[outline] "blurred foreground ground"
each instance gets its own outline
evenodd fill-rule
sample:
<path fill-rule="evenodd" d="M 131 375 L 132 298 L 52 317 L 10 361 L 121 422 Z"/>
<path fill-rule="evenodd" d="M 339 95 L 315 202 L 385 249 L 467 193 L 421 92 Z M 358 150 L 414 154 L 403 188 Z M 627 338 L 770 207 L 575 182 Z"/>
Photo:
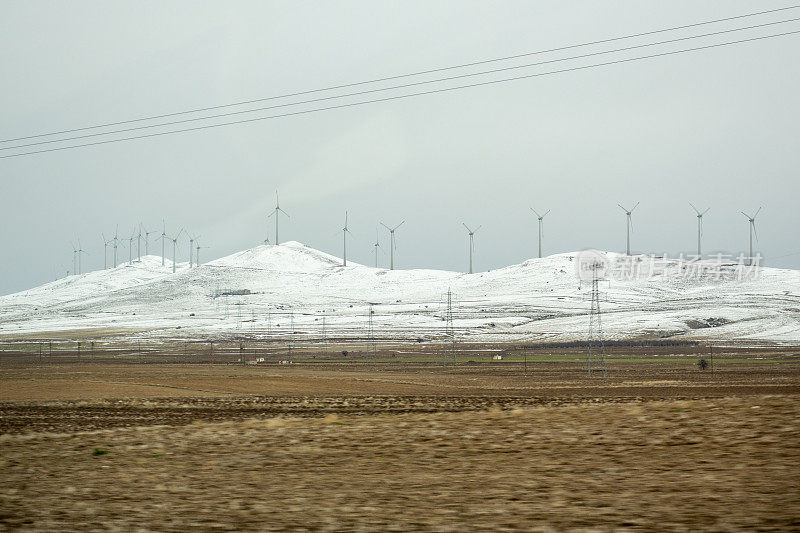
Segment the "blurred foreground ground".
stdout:
<path fill-rule="evenodd" d="M 446 369 L 431 365 L 317 365 L 254 368 L 225 366 L 85 364 L 22 365 L 3 362 L 0 373 L 0 530 L 288 530 L 473 530 L 600 529 L 717 530 L 756 529 L 798 530 L 800 521 L 800 365 L 791 357 L 778 364 L 721 364 L 713 375 L 687 366 L 636 364 L 610 366 L 608 378 L 586 377 L 579 368 L 542 364 L 529 366 L 527 375 L 519 366 L 477 365 Z"/>

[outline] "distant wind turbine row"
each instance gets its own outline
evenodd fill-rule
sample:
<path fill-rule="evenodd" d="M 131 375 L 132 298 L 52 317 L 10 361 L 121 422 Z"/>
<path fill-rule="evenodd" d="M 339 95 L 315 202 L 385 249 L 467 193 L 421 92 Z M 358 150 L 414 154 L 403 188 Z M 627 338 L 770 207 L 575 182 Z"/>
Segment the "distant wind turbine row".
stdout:
<path fill-rule="evenodd" d="M 144 238 L 145 250 L 145 256 L 149 255 L 149 236 L 156 232 L 146 230 L 143 224 L 139 224 L 128 238 L 119 238 L 118 225 L 112 238 L 106 238 L 104 233 L 100 233 L 103 244 L 104 270 L 109 268 L 108 257 L 108 248 L 111 247 L 113 252 L 113 259 L 112 268 L 116 268 L 118 264 L 118 248 L 120 241 L 128 240 L 129 250 L 128 264 L 134 263 L 133 253 L 133 241 L 137 240 L 137 261 L 141 261 L 142 256 L 141 251 L 142 238 Z M 184 232 L 189 238 L 189 268 L 200 265 L 200 249 L 209 247 L 200 245 L 200 235 L 190 235 L 183 227 L 171 238 L 166 231 L 165 222 L 160 236 L 155 241 L 161 240 L 162 246 L 161 263 L 165 265 L 166 242 L 171 240 L 173 244 L 172 271 L 176 271 L 177 242 Z M 77 239 L 77 246 L 71 243 L 73 250 L 73 263 L 72 274 L 83 274 L 81 258 L 83 254 L 89 254 L 82 247 L 80 239 Z M 68 276 L 71 271 L 67 271 Z"/>
<path fill-rule="evenodd" d="M 172 273 L 176 272 L 177 254 L 177 242 L 185 232 L 188 239 L 189 251 L 189 268 L 200 265 L 200 250 L 205 247 L 200 245 L 200 235 L 190 234 L 184 227 L 171 236 L 166 233 L 166 224 L 162 220 L 162 232 L 155 240 L 160 240 L 162 245 L 161 262 L 165 266 L 166 242 L 171 241 L 173 246 L 172 265 Z M 118 266 L 118 246 L 120 240 L 129 240 L 129 263 L 133 263 L 132 245 L 135 238 L 137 242 L 137 258 L 141 262 L 141 242 L 144 235 L 145 255 L 149 255 L 149 237 L 152 231 L 147 231 L 140 222 L 127 239 L 120 239 L 117 225 L 113 238 L 108 239 L 101 233 L 104 249 L 104 270 L 109 267 L 107 259 L 109 244 L 113 250 L 113 268 Z M 703 218 L 709 212 L 710 208 L 701 211 L 692 202 L 688 203 L 694 211 L 697 219 L 697 257 L 702 255 Z M 626 216 L 626 254 L 631 256 L 631 234 L 633 230 L 632 214 L 641 203 L 637 202 L 630 210 L 617 203 Z M 390 270 L 394 270 L 394 253 L 396 249 L 395 232 L 406 222 L 404 220 L 392 227 L 379 220 L 379 224 L 388 230 L 390 239 Z M 280 207 L 277 190 L 275 208 L 268 214 L 267 218 L 275 217 L 275 245 L 280 244 L 279 221 L 281 213 L 290 219 L 290 214 Z M 752 215 L 741 212 L 749 221 L 749 256 L 751 263 L 753 256 L 753 238 L 758 239 L 755 222 L 762 206 Z M 82 256 L 89 253 L 83 249 L 79 238 L 76 246 L 71 243 L 73 251 L 73 273 L 82 274 Z M 547 210 L 542 215 L 531 206 L 531 210 L 538 219 L 538 258 L 543 257 L 543 220 L 551 211 Z M 474 235 L 483 225 L 479 225 L 474 229 L 462 222 L 468 233 L 469 243 L 469 273 L 473 274 Z M 347 267 L 347 235 L 351 233 L 348 223 L 349 212 L 345 210 L 345 223 L 342 229 L 342 265 Z M 378 252 L 381 247 L 376 228 L 376 241 L 373 245 L 375 267 L 378 268 Z M 268 237 L 263 242 L 270 245 Z"/>
<path fill-rule="evenodd" d="M 617 204 L 626 215 L 626 254 L 631 256 L 631 234 L 633 230 L 632 214 L 641 203 L 637 202 L 633 207 L 629 209 Z M 398 228 L 404 224 L 405 219 L 392 228 L 380 220 L 379 224 L 389 231 L 390 241 L 390 270 L 394 270 L 395 233 Z M 538 257 L 543 258 L 543 219 L 550 213 L 550 209 L 541 214 L 532 207 L 531 211 L 536 215 L 538 223 Z M 697 251 L 697 256 L 700 257 L 702 253 L 702 218 L 711 208 L 707 208 L 701 212 L 691 201 L 689 204 L 695 212 L 698 220 Z M 482 226 L 477 226 L 474 230 L 462 222 L 468 233 L 469 241 L 469 273 L 473 274 L 474 235 Z M 348 211 L 345 211 L 345 226 L 341 229 L 343 241 L 342 265 L 347 267 L 347 234 L 351 233 L 348 224 Z M 269 214 L 267 218 L 275 216 L 275 244 L 279 244 L 278 225 L 278 217 L 280 213 L 290 216 L 280 207 L 278 200 L 278 194 L 276 190 L 276 206 Z M 749 258 L 753 257 L 752 241 L 755 234 L 755 217 L 761 211 L 761 207 L 752 217 L 743 212 L 750 222 L 750 239 Z M 378 235 L 376 230 L 376 241 L 373 245 L 374 265 L 378 268 L 378 251 L 380 247 Z M 269 239 L 264 240 L 265 244 L 269 243 Z"/>

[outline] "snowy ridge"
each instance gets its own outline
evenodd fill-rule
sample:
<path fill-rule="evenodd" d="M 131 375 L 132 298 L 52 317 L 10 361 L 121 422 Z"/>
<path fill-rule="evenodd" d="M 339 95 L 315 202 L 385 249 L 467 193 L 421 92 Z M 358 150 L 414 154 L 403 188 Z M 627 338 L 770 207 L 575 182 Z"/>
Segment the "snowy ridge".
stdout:
<path fill-rule="evenodd" d="M 585 339 L 588 327 L 589 285 L 576 274 L 576 264 L 584 252 L 558 254 L 487 272 L 472 274 L 435 270 L 389 270 L 350 263 L 344 268 L 339 258 L 295 242 L 278 245 L 262 245 L 189 269 L 187 264 L 178 264 L 173 274 L 171 263 L 153 255 L 106 270 L 71 276 L 19 293 L 0 297 L 0 335 L 34 334 L 82 329 L 131 329 L 153 337 L 241 335 L 259 336 L 286 328 L 289 312 L 299 334 L 317 335 L 324 314 L 329 336 L 363 334 L 370 304 L 374 304 L 376 335 L 404 338 L 441 338 L 445 328 L 446 291 L 452 289 L 454 322 L 458 334 L 476 340 L 547 342 Z M 605 281 L 601 290 L 604 332 L 611 339 L 660 338 L 682 340 L 800 342 L 800 271 L 760 267 L 757 277 L 741 279 L 687 276 L 687 263 L 670 259 L 648 277 Z M 642 261 L 610 252 L 592 251 L 605 261 Z"/>

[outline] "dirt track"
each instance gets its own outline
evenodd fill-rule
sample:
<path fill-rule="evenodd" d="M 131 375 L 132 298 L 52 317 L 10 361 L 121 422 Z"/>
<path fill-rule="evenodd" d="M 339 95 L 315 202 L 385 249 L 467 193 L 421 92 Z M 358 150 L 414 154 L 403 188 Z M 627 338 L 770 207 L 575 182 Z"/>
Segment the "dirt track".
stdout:
<path fill-rule="evenodd" d="M 73 530 L 143 529 L 150 530 L 411 530 L 628 528 L 671 530 L 800 529 L 800 372 L 793 361 L 781 365 L 732 365 L 711 376 L 692 369 L 633 365 L 619 368 L 606 379 L 587 379 L 574 369 L 546 366 L 523 376 L 513 367 L 462 368 L 448 371 L 426 366 L 371 369 L 360 367 L 269 368 L 137 365 L 54 365 L 50 368 L 10 365 L 0 368 L 0 472 L 0 529 Z"/>

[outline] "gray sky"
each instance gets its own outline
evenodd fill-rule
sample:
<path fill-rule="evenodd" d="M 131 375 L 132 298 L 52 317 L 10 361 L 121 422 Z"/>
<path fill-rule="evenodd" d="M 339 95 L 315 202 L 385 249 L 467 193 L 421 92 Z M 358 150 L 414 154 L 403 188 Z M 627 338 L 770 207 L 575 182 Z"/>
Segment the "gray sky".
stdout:
<path fill-rule="evenodd" d="M 128 235 L 139 221 L 156 231 L 165 217 L 169 233 L 182 226 L 203 235 L 203 261 L 256 245 L 275 230 L 267 218 L 277 188 L 290 219 L 281 221 L 281 236 L 340 256 L 344 210 L 350 211 L 349 259 L 371 265 L 377 220 L 406 223 L 397 233 L 396 266 L 466 270 L 468 239 L 461 222 L 484 226 L 476 235 L 476 271 L 517 263 L 536 254 L 535 220 L 528 206 L 553 210 L 545 220 L 545 254 L 592 248 L 625 251 L 625 218 L 616 204 L 642 203 L 634 214 L 633 249 L 640 252 L 693 252 L 697 220 L 687 202 L 712 209 L 705 219 L 704 251 L 747 252 L 748 225 L 740 212 L 765 207 L 758 219 L 759 249 L 770 266 L 800 268 L 799 217 L 800 34 L 756 42 L 439 94 L 169 136 L 0 160 L 0 295 L 44 283 L 72 268 L 71 241 L 80 238 L 87 251 L 83 270 L 103 268 L 101 232 Z M 791 5 L 776 1 L 471 2 L 467 1 L 325 2 L 6 2 L 0 3 L 1 139 L 265 97 L 557 47 Z M 482 81 L 800 29 L 800 22 L 482 77 Z M 463 73 L 798 17 L 800 9 L 704 27 L 467 69 Z M 179 260 L 187 260 L 185 243 L 179 250 Z M 388 253 L 387 233 L 379 235 Z"/>

